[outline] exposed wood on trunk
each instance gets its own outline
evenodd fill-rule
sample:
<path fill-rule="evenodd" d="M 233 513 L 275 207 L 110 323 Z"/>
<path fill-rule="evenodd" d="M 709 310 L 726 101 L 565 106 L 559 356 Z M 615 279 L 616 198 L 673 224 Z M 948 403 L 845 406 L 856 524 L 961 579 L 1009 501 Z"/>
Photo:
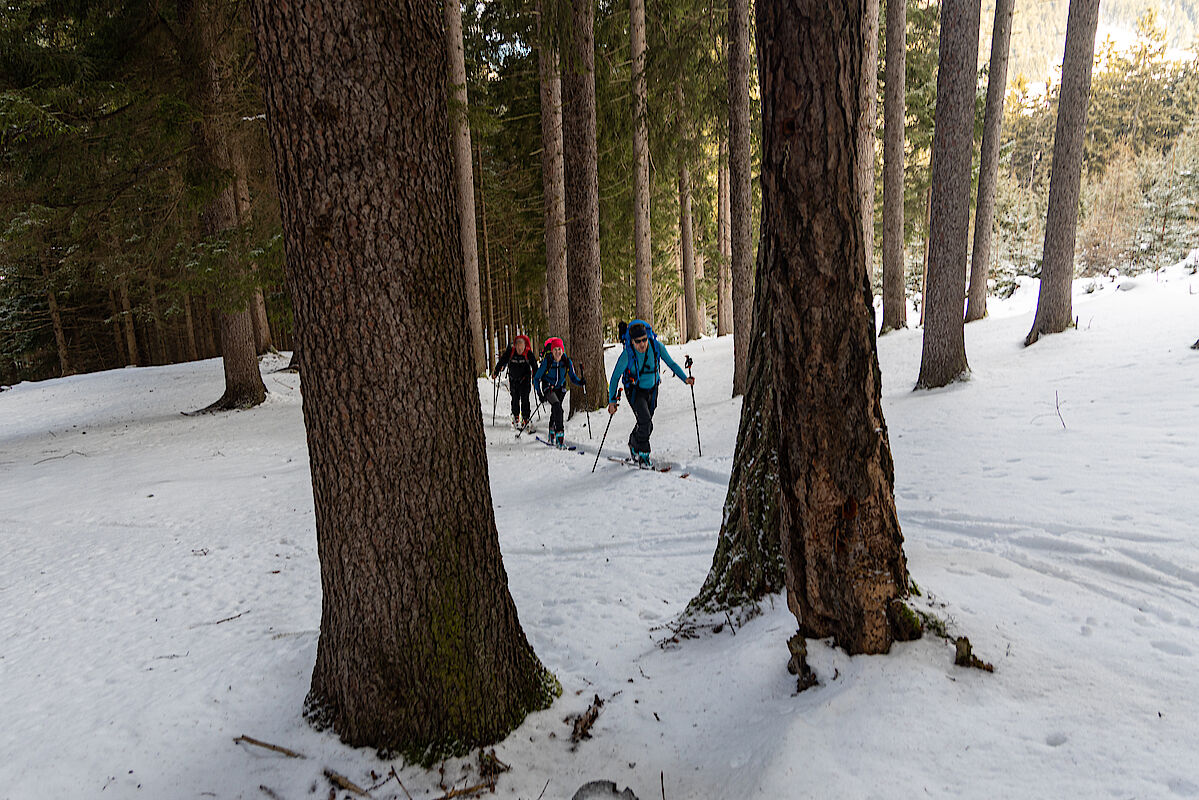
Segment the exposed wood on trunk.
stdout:
<path fill-rule="evenodd" d="M 864 194 L 860 126 L 867 114 L 861 72 L 869 67 L 868 0 L 842 5 L 809 0 L 757 0 L 757 25 L 763 105 L 763 162 L 762 291 L 770 291 L 773 310 L 765 344 L 773 348 L 771 367 L 779 449 L 780 524 L 789 604 L 805 637 L 830 637 L 850 653 L 885 653 L 893 640 L 887 612 L 891 600 L 906 594 L 907 576 L 893 494 L 893 468 L 881 402 L 881 382 L 872 324 L 870 280 L 862 223 Z"/>
<path fill-rule="evenodd" d="M 460 0 L 445 0 L 443 4 L 446 41 L 448 55 L 449 111 L 451 123 L 455 172 L 454 178 L 458 201 L 458 216 L 462 246 L 467 306 L 467 320 L 471 334 L 475 372 L 482 375 L 487 369 L 483 340 L 480 298 L 479 273 L 473 190 L 471 136 L 467 112 L 468 106 Z"/>
<path fill-rule="evenodd" d="M 923 315 L 924 323 L 922 358 L 917 388 L 942 387 L 968 374 L 969 368 L 965 354 L 963 307 L 966 284 L 967 241 L 969 233 L 976 78 L 980 0 L 945 0 L 942 11 L 932 163 L 929 247 Z"/>
<path fill-rule="evenodd" d="M 886 0 L 886 39 L 884 105 L 883 243 L 882 252 L 883 316 L 881 328 L 882 333 L 907 327 L 904 237 L 904 150 L 905 124 L 906 0 Z"/>
<path fill-rule="evenodd" d="M 999 158 L 999 148 L 1007 80 L 1009 48 L 1014 6 L 1014 0 L 996 0 L 988 78 L 983 137 L 981 149 L 974 233 L 967 307 L 965 321 L 969 322 L 986 317 L 987 282 L 989 277 Z"/>
<path fill-rule="evenodd" d="M 1058 114 L 1055 135 L 1049 199 L 1044 242 L 1039 299 L 1033 326 L 1025 341 L 1026 346 L 1036 342 L 1040 335 L 1060 332 L 1073 325 L 1071 288 L 1074 272 L 1074 256 L 1086 119 L 1098 16 L 1099 0 L 1070 0 Z"/>
<path fill-rule="evenodd" d="M 444 78 L 447 58 L 436 4 L 404 3 L 383 14 L 364 0 L 317 0 L 301 5 L 255 0 L 251 4 L 280 195 L 286 257 L 304 363 L 304 409 L 311 463 L 323 600 L 320 633 L 306 715 L 317 726 L 331 726 L 349 745 L 382 748 L 423 762 L 500 740 L 532 710 L 545 707 L 558 689 L 527 643 L 508 589 L 495 524 L 467 318 L 466 288 L 453 185 Z M 435 330 L 438 342 L 436 358 L 423 347 L 396 347 L 397 342 L 424 341 Z M 377 353 L 389 353 L 390 368 L 378 369 Z"/>

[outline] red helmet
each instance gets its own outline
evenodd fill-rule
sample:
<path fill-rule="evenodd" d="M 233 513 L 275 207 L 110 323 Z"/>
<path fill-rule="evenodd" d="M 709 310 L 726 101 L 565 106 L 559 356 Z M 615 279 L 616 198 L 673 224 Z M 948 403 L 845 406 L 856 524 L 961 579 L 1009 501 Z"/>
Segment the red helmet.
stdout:
<path fill-rule="evenodd" d="M 549 350 L 555 347 L 561 348 L 565 350 L 564 344 L 561 338 L 553 337 L 546 340 L 544 344 L 545 349 Z"/>

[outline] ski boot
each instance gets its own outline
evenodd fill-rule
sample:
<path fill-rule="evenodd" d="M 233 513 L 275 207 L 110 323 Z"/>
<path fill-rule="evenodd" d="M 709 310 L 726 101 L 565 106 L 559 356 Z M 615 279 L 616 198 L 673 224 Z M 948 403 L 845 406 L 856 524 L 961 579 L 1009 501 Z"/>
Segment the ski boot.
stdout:
<path fill-rule="evenodd" d="M 558 449 L 565 449 L 564 440 L 564 433 L 561 431 L 551 431 L 551 438 Z"/>
<path fill-rule="evenodd" d="M 648 452 L 635 451 L 631 443 L 629 447 L 631 460 L 635 465 L 643 469 L 651 468 L 652 466 Z"/>

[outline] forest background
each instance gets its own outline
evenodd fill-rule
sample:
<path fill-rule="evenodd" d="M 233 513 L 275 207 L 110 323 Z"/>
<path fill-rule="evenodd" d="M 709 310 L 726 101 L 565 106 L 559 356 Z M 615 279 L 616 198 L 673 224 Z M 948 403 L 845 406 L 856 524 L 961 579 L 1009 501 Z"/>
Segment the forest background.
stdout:
<path fill-rule="evenodd" d="M 216 168 L 204 148 L 206 110 L 196 83 L 196 53 L 178 4 L 27 2 L 5 5 L 0 23 L 0 385 L 123 366 L 173 363 L 219 355 L 222 314 L 250 306 L 258 351 L 293 348 L 292 308 L 283 278 L 279 205 L 248 21 L 242 2 L 226 3 L 228 45 L 220 54 L 223 97 L 217 121 L 237 157 Z M 1190 3 L 1113 0 L 1103 3 L 1088 114 L 1076 267 L 1079 275 L 1157 269 L 1185 255 L 1199 226 L 1199 132 L 1193 122 L 1199 97 L 1195 44 L 1199 10 Z M 550 336 L 547 303 L 537 16 L 532 0 L 466 4 L 463 19 L 483 320 L 488 361 L 518 332 Z M 687 167 L 698 301 L 704 334 L 717 332 L 718 266 L 729 257 L 721 242 L 720 174 L 727 171 L 727 6 L 707 0 L 649 0 L 646 4 L 650 199 L 654 318 L 667 341 L 685 337 L 679 173 Z M 1049 185 L 1066 1 L 1016 4 L 1001 147 L 990 277 L 992 292 L 1010 293 L 1018 275 L 1039 276 Z M 629 6 L 600 3 L 595 14 L 595 76 L 603 325 L 608 338 L 634 311 L 634 159 Z M 940 3 L 908 0 L 907 21 L 904 247 L 906 293 L 919 311 L 927 254 L 930 163 L 937 75 Z M 985 3 L 980 35 L 974 164 L 977 180 L 993 3 Z M 876 126 L 875 288 L 881 286 L 882 114 Z M 238 197 L 236 225 L 214 226 L 204 210 L 232 183 Z M 751 121 L 756 242 L 759 125 Z M 880 57 L 878 109 L 887 83 Z"/>

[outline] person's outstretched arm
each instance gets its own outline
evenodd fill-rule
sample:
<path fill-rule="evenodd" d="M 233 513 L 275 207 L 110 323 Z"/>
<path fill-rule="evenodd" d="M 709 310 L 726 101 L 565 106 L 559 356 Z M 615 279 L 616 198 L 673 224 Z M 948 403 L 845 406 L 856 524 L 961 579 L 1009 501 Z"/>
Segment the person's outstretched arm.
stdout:
<path fill-rule="evenodd" d="M 627 351 L 623 351 L 616 364 L 610 378 L 609 387 L 609 404 L 616 401 L 617 390 L 620 383 L 620 379 L 628 365 L 628 356 Z"/>
<path fill-rule="evenodd" d="M 661 357 L 680 380 L 686 382 L 689 377 L 686 373 L 670 356 L 665 346 L 655 342 Z"/>

